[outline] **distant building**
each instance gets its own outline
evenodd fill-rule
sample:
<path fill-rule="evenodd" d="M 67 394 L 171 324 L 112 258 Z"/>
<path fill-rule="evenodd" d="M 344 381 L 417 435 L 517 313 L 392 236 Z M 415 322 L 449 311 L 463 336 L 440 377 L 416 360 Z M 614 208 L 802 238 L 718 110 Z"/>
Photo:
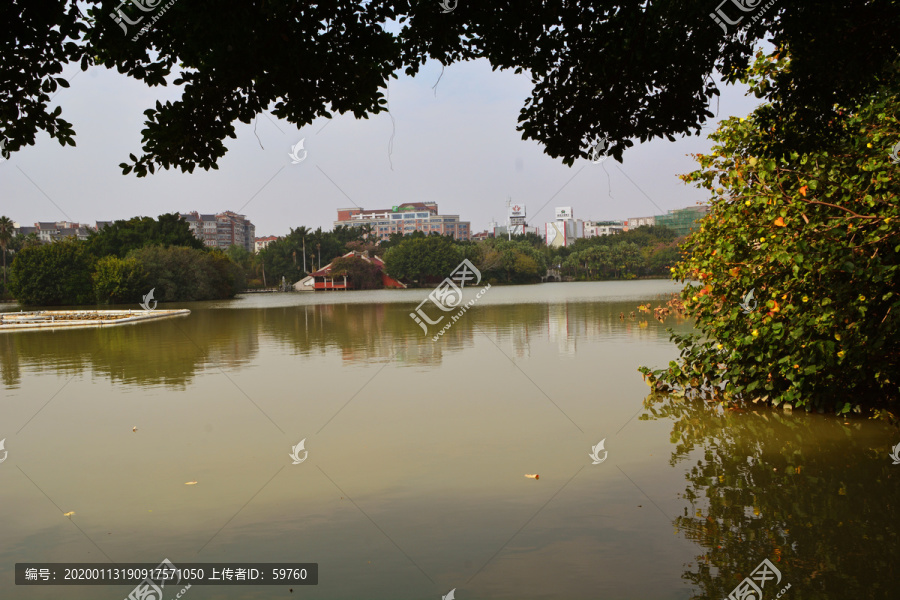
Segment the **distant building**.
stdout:
<path fill-rule="evenodd" d="M 366 210 L 359 207 L 338 209 L 335 225 L 354 227 L 369 225 L 378 240 L 389 239 L 392 234 L 399 233 L 406 235 L 416 231 L 421 231 L 426 234 L 437 233 L 450 236 L 458 240 L 470 240 L 470 222 L 460 221 L 459 215 L 439 215 L 437 202 L 411 202 L 385 209 Z"/>
<path fill-rule="evenodd" d="M 271 243 L 281 238 L 277 236 L 266 236 L 268 237 L 255 238 L 254 243 L 254 252 L 258 252 L 263 249 L 264 249 Z"/>
<path fill-rule="evenodd" d="M 556 207 L 556 222 L 550 222 L 545 224 L 545 243 L 550 247 L 562 247 L 572 245 L 576 239 L 585 237 L 584 221 L 574 219 L 574 213 L 571 207 Z"/>
<path fill-rule="evenodd" d="M 621 221 L 600 221 L 592 222 L 586 221 L 584 225 L 584 237 L 588 238 L 600 236 L 612 235 L 625 230 L 625 224 Z"/>
<path fill-rule="evenodd" d="M 625 223 L 625 231 L 631 230 L 644 225 L 652 226 L 656 224 L 657 217 L 653 216 L 647 217 L 636 217 L 627 219 Z"/>
<path fill-rule="evenodd" d="M 255 226 L 243 215 L 230 211 L 214 214 L 202 214 L 196 212 L 180 213 L 181 217 L 188 222 L 193 234 L 207 246 L 225 250 L 232 245 L 241 246 L 249 252 L 255 252 Z"/>
<path fill-rule="evenodd" d="M 17 223 L 13 223 L 14 231 L 14 235 L 19 235 L 26 236 L 33 233 L 35 234 L 39 233 L 37 227 L 25 226 L 21 226 Z"/>
<path fill-rule="evenodd" d="M 677 236 L 681 237 L 689 234 L 691 230 L 695 228 L 700 220 L 705 217 L 709 210 L 709 206 L 699 205 L 680 209 L 670 210 L 667 215 L 661 215 L 656 218 L 656 225 L 668 227 L 676 232 Z"/>
<path fill-rule="evenodd" d="M 522 235 L 530 233 L 540 236 L 543 235 L 539 227 L 533 227 L 526 225 L 513 225 L 510 227 L 504 225 L 494 227 L 492 231 L 489 233 L 489 237 L 507 238 L 511 235 Z"/>
<path fill-rule="evenodd" d="M 29 229 L 28 233 L 36 233 L 41 241 L 46 243 L 71 237 L 74 237 L 80 240 L 86 240 L 89 234 L 93 229 L 90 225 L 64 221 L 59 222 L 39 222 L 34 224 L 34 228 L 18 228 L 21 229 Z"/>
<path fill-rule="evenodd" d="M 695 226 L 697 222 L 701 219 L 708 213 L 709 207 L 702 205 L 679 209 L 669 210 L 667 214 L 648 217 L 629 218 L 626 222 L 626 231 L 645 225 L 656 226 L 664 226 L 673 230 L 680 237 L 687 235 Z"/>

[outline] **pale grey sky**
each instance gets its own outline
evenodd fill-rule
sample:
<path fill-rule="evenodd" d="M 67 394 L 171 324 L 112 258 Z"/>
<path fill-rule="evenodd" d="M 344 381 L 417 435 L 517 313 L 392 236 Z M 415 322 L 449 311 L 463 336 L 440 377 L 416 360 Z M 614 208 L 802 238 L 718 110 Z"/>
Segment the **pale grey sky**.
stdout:
<path fill-rule="evenodd" d="M 225 140 L 230 152 L 219 162 L 219 171 L 160 171 L 147 177 L 123 176 L 118 166 L 131 153 L 139 154 L 143 112 L 158 100 L 177 99 L 179 87 L 151 88 L 101 66 L 82 72 L 73 64 L 62 73 L 72 83 L 69 89 L 60 88 L 52 103 L 63 106 L 62 117 L 75 124 L 77 147 L 63 147 L 42 133 L 35 146 L 22 149 L 0 165 L 0 213 L 26 226 L 38 221 L 72 220 L 85 223 L 197 210 L 208 214 L 230 209 L 246 214 L 256 226 L 257 236 L 288 234 L 290 228 L 300 226 L 331 228 L 339 207 L 381 208 L 411 201 L 437 201 L 441 213 L 456 214 L 472 223 L 472 232 L 484 231 L 492 217 L 504 221 L 506 196 L 527 207 L 530 226 L 553 220 L 555 206 L 572 206 L 577 219 L 624 219 L 692 205 L 707 198 L 706 192 L 684 185 L 676 176 L 696 168 L 688 154 L 707 151 L 711 144 L 705 137 L 686 137 L 673 142 L 658 140 L 636 145 L 625 153 L 623 165 L 611 158 L 597 165 L 580 159 L 571 168 L 545 155 L 535 141 L 523 141 L 516 128 L 518 112 L 530 90 L 530 77 L 509 72 L 492 72 L 486 59 L 447 67 L 435 91 L 431 89 L 440 74 L 440 64 L 431 60 L 415 79 L 404 75 L 390 83 L 390 113 L 358 121 L 351 115 L 337 116 L 331 123 L 323 118 L 301 129 L 270 116 L 260 116 L 255 127 L 237 123 L 237 140 Z M 758 102 L 734 87 L 726 87 L 719 106 L 718 118 L 749 113 Z M 288 152 L 304 137 L 307 158 L 293 165 Z"/>

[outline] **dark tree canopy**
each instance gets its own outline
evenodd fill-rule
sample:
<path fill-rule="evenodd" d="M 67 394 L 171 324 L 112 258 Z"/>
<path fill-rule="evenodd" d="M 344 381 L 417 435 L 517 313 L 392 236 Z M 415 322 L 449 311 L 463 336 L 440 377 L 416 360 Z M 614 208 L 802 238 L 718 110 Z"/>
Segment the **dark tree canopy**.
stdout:
<path fill-rule="evenodd" d="M 128 220 L 118 220 L 89 235 L 88 244 L 90 252 L 97 257 L 112 255 L 122 258 L 132 251 L 149 245 L 172 246 L 182 246 L 197 249 L 204 249 L 204 243 L 194 236 L 188 223 L 177 214 L 162 214 L 156 219 L 148 217 L 135 217 Z"/>
<path fill-rule="evenodd" d="M 796 124 L 796 147 L 821 143 L 842 119 L 833 107 L 852 105 L 892 72 L 900 47 L 900 4 L 889 0 L 829 0 L 765 3 L 761 0 L 615 2 L 608 0 L 526 0 L 487 2 L 460 1 L 452 12 L 444 13 L 438 0 L 412 2 L 389 0 L 336 0 L 313 4 L 292 0 L 190 0 L 169 4 L 159 0 L 83 0 L 7 0 L 0 5 L 0 20 L 8 25 L 0 43 L 0 137 L 9 152 L 34 143 L 37 130 L 47 130 L 62 143 L 74 145 L 74 131 L 58 109 L 48 109 L 52 92 L 69 83 L 59 76 L 65 63 L 102 64 L 152 85 L 182 85 L 181 99 L 147 108 L 141 156 L 132 155 L 122 171 L 144 175 L 158 168 L 211 169 L 225 153 L 224 138 L 235 137 L 235 121 L 250 123 L 264 109 L 299 126 L 341 112 L 363 118 L 386 110 L 385 84 L 401 70 L 413 76 L 429 57 L 445 64 L 485 57 L 496 68 L 529 72 L 535 85 L 518 118 L 523 137 L 541 142 L 547 154 L 571 164 L 604 136 L 610 143 L 609 152 L 619 161 L 631 141 L 696 133 L 711 118 L 710 101 L 719 94 L 713 75 L 735 82 L 758 46 L 767 40 L 792 57 L 792 69 L 777 76 L 763 97 L 777 100 L 774 118 L 790 116 Z M 720 26 L 710 15 L 718 10 L 736 25 Z"/>

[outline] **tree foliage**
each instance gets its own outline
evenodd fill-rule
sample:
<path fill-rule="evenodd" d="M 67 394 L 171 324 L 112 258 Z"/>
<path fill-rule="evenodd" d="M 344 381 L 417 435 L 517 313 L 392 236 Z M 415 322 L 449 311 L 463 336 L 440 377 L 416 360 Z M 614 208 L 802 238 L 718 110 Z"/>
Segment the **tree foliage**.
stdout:
<path fill-rule="evenodd" d="M 194 236 L 188 223 L 177 214 L 162 214 L 156 219 L 145 217 L 135 217 L 128 220 L 118 220 L 88 235 L 89 251 L 97 257 L 113 255 L 123 258 L 131 251 L 148 245 L 179 246 L 201 249 L 205 248 L 203 242 Z"/>
<path fill-rule="evenodd" d="M 336 280 L 346 276 L 349 284 L 353 289 L 362 290 L 378 289 L 383 288 L 383 283 L 380 268 L 370 262 L 355 256 L 336 258 L 332 263 L 331 277 Z"/>
<path fill-rule="evenodd" d="M 676 533 L 697 544 L 697 559 L 686 564 L 682 579 L 695 587 L 694 600 L 730 597 L 729 593 L 766 557 L 785 575 L 780 587 L 789 582 L 794 585 L 782 598 L 795 597 L 807 600 L 831 600 L 838 589 L 840 597 L 895 598 L 896 556 L 900 548 L 900 536 L 892 525 L 900 516 L 900 505 L 895 501 L 899 485 L 885 452 L 894 442 L 896 429 L 834 419 L 811 419 L 758 407 L 743 412 L 704 402 L 686 402 L 681 397 L 653 393 L 643 402 L 647 412 L 641 420 L 657 419 L 672 422 L 670 467 L 683 470 L 686 488 L 680 496 L 689 505 L 672 521 Z M 766 588 L 763 598 L 777 597 Z"/>
<path fill-rule="evenodd" d="M 146 273 L 141 263 L 134 257 L 123 259 L 112 255 L 101 258 L 97 261 L 92 277 L 94 294 L 98 303 L 107 303 L 116 304 L 135 303 L 153 287 L 148 285 Z"/>
<path fill-rule="evenodd" d="M 896 74 L 861 104 L 845 107 L 839 148 L 780 156 L 784 137 L 794 130 L 791 120 L 769 126 L 770 106 L 763 105 L 747 118 L 729 120 L 711 137 L 716 143 L 712 154 L 696 156 L 700 168 L 683 178 L 713 193 L 711 212 L 685 245 L 691 256 L 672 271 L 678 280 L 691 280 L 681 296 L 703 336 L 672 335 L 681 349 L 681 358 L 662 371 L 641 370 L 654 388 L 684 387 L 729 400 L 761 400 L 773 403 L 847 412 L 867 407 L 892 412 L 900 395 L 900 297 L 900 178 L 890 150 L 900 139 L 900 78 Z M 759 56 L 747 79 L 754 91 L 769 86 L 772 74 L 793 68 L 787 58 Z M 754 300 L 741 302 L 753 290 Z"/>
<path fill-rule="evenodd" d="M 360 227 L 337 226 L 331 231 L 323 231 L 321 227 L 313 231 L 304 226 L 292 228 L 290 234 L 271 243 L 257 254 L 256 261 L 259 266 L 259 277 L 264 271 L 266 282 L 271 286 L 280 281 L 283 276 L 288 283 L 295 283 L 307 274 L 318 270 L 319 266 L 323 267 L 333 260 L 346 254 L 352 242 L 363 243 L 367 231 Z M 303 267 L 304 246 L 306 257 L 306 271 Z"/>
<path fill-rule="evenodd" d="M 155 298 L 161 302 L 194 301 L 227 298 L 231 298 L 243 288 L 245 284 L 243 273 L 239 266 L 235 264 L 221 251 L 205 251 L 183 247 L 148 246 L 131 252 L 127 258 L 136 261 L 146 273 L 146 283 L 155 289 Z"/>
<path fill-rule="evenodd" d="M 745 12 L 726 6 L 742 21 L 724 31 L 710 16 L 716 5 L 665 0 L 644 3 L 585 0 L 524 0 L 460 4 L 448 14 L 435 2 L 344 0 L 321 4 L 275 1 L 176 2 L 162 6 L 161 0 L 119 4 L 97 0 L 9 0 L 0 5 L 0 19 L 9 26 L 0 43 L 0 137 L 7 137 L 7 153 L 35 143 L 35 132 L 45 129 L 62 144 L 74 144 L 74 132 L 58 108 L 50 109 L 51 93 L 70 84 L 59 75 L 66 64 L 105 65 L 151 86 L 172 84 L 182 87 L 181 98 L 147 108 L 141 156 L 132 154 L 122 170 L 142 176 L 159 168 L 212 169 L 226 152 L 224 139 L 236 136 L 234 122 L 250 123 L 265 110 L 300 127 L 319 117 L 350 113 L 361 119 L 387 110 L 386 83 L 401 70 L 413 76 L 429 58 L 446 65 L 485 57 L 494 68 L 529 72 L 534 86 L 520 113 L 518 128 L 525 138 L 540 141 L 547 154 L 570 165 L 602 136 L 610 141 L 609 153 L 620 160 L 631 140 L 699 133 L 705 121 L 713 117 L 708 104 L 719 93 L 714 74 L 734 82 L 748 62 L 755 42 L 766 40 L 794 55 L 793 69 L 779 73 L 761 93 L 766 99 L 778 98 L 773 117 L 802 113 L 794 141 L 805 144 L 843 126 L 834 104 L 850 106 L 873 90 L 900 51 L 900 4 L 886 0 L 808 1 L 787 4 L 745 0 Z M 111 18 L 110 13 L 121 8 L 122 17 Z"/>
<path fill-rule="evenodd" d="M 483 277 L 492 282 L 519 283 L 534 283 L 540 281 L 547 269 L 547 261 L 545 253 L 534 247 L 532 240 L 523 237 L 518 241 L 499 238 L 489 238 L 478 244 L 478 254 L 474 262 L 481 272 Z"/>
<path fill-rule="evenodd" d="M 385 268 L 388 274 L 397 279 L 405 280 L 422 283 L 439 281 L 449 276 L 461 261 L 461 257 L 453 242 L 449 237 L 436 235 L 428 236 L 411 236 L 395 246 L 388 249 L 384 256 Z"/>
<path fill-rule="evenodd" d="M 94 301 L 91 275 L 93 268 L 93 259 L 87 251 L 85 243 L 74 240 L 65 240 L 23 249 L 18 253 L 10 268 L 10 291 L 20 304 L 41 306 L 86 304 Z"/>
<path fill-rule="evenodd" d="M 665 276 L 669 274 L 669 270 L 680 258 L 675 231 L 663 226 L 650 226 L 646 225 L 615 234 L 581 239 L 577 239 L 571 247 L 553 248 L 552 262 L 562 265 L 563 274 L 585 280 L 600 280 L 624 277 L 629 278 L 640 276 Z"/>

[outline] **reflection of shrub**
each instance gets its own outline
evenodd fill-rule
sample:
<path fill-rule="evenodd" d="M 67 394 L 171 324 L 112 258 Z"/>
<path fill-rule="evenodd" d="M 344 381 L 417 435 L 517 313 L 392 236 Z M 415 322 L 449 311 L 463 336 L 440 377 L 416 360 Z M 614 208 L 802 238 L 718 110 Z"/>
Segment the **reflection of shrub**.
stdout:
<path fill-rule="evenodd" d="M 102 258 L 97 262 L 95 271 L 92 276 L 94 293 L 98 303 L 136 303 L 149 289 L 146 285 L 146 275 L 140 263 L 134 258 L 121 259 L 112 255 Z"/>
<path fill-rule="evenodd" d="M 383 283 L 380 272 L 377 266 L 361 258 L 355 256 L 338 258 L 332 262 L 331 275 L 336 281 L 346 275 L 349 283 L 355 289 L 361 290 L 370 289 L 379 289 L 383 288 Z"/>
<path fill-rule="evenodd" d="M 24 248 L 18 253 L 10 268 L 10 292 L 23 305 L 50 305 L 83 304 L 91 303 L 94 299 L 91 277 L 91 259 L 82 243 L 72 240 L 68 240 Z"/>
<path fill-rule="evenodd" d="M 152 246 L 133 251 L 128 255 L 139 263 L 147 274 L 147 285 L 156 289 L 155 297 L 160 301 L 170 302 L 177 301 L 192 301 L 227 298 L 233 297 L 244 285 L 244 279 L 239 267 L 232 262 L 220 251 L 207 252 L 183 247 L 168 247 Z"/>

